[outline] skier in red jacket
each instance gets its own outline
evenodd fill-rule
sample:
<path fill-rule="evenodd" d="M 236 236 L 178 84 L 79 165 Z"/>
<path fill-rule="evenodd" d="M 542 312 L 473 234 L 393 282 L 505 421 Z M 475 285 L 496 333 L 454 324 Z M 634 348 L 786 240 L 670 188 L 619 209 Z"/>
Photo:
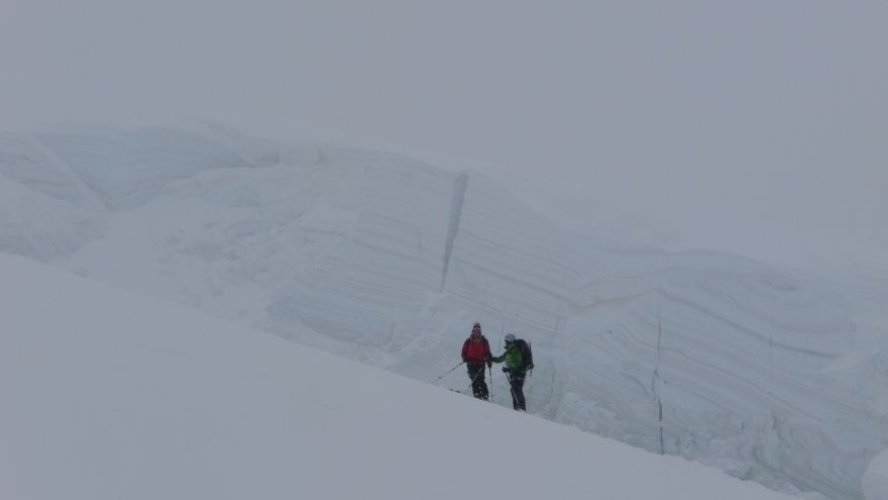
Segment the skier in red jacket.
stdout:
<path fill-rule="evenodd" d="M 488 400 L 489 396 L 489 392 L 485 379 L 485 364 L 489 368 L 491 365 L 491 352 L 489 346 L 488 340 L 482 335 L 480 322 L 473 325 L 472 333 L 466 340 L 463 345 L 462 352 L 462 360 L 466 363 L 469 377 L 472 382 L 472 387 L 474 396 L 479 399 Z"/>

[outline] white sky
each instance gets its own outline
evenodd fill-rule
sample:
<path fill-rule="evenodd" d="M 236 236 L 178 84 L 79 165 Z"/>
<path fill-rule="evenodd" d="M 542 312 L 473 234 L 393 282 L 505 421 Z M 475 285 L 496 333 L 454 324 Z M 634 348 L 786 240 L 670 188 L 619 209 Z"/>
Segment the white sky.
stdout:
<path fill-rule="evenodd" d="M 746 255 L 785 266 L 859 273 L 888 279 L 888 62 L 888 2 L 805 0 L 731 2 L 711 1 L 484 1 L 330 0 L 316 1 L 154 0 L 138 2 L 90 0 L 0 0 L 0 129 L 26 130 L 47 122 L 92 120 L 143 125 L 173 121 L 220 121 L 255 134 L 292 141 L 329 140 L 411 153 L 450 169 L 478 167 L 568 226 L 610 236 L 679 248 L 709 248 Z"/>

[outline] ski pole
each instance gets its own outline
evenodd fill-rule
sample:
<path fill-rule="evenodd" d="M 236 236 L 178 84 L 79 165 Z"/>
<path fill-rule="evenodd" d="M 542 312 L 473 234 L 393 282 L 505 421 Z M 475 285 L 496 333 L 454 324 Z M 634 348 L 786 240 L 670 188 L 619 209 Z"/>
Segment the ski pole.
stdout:
<path fill-rule="evenodd" d="M 449 370 L 447 372 L 440 376 L 431 383 L 435 384 L 436 383 L 455 370 L 464 364 L 465 364 L 465 360 Z"/>

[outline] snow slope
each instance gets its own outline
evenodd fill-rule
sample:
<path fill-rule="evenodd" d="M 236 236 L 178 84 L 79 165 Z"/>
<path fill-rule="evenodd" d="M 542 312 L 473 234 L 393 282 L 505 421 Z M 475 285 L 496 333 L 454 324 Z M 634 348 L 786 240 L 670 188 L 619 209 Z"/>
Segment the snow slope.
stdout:
<path fill-rule="evenodd" d="M 20 257 L 0 255 L 0 314 L 5 320 L 0 342 L 0 392 L 5 408 L 0 414 L 0 497 L 13 500 L 65 499 L 126 499 L 361 498 L 369 499 L 464 498 L 467 491 L 485 498 L 571 498 L 776 500 L 787 497 L 678 458 L 660 457 L 579 431 L 468 398 L 203 316 L 176 306 L 160 305 L 53 270 Z M 515 450 L 520 435 L 526 451 Z"/>
<path fill-rule="evenodd" d="M 866 498 L 870 500 L 884 500 L 888 499 L 888 450 L 875 457 L 871 462 L 863 478 L 863 488 Z"/>
<path fill-rule="evenodd" d="M 705 253 L 676 254 L 614 245 L 561 231 L 490 181 L 470 171 L 451 172 L 392 154 L 326 145 L 280 145 L 217 129 L 207 134 L 154 129 L 124 131 L 81 127 L 5 137 L 0 150 L 0 250 L 38 257 L 82 275 L 176 303 L 199 307 L 218 316 L 427 382 L 454 366 L 469 325 L 479 319 L 498 352 L 503 333 L 510 331 L 533 342 L 537 368 L 526 387 L 530 412 L 657 452 L 686 456 L 776 488 L 818 491 L 835 499 L 862 498 L 862 477 L 872 458 L 888 447 L 888 369 L 885 318 L 859 319 L 860 298 L 808 277 L 790 275 L 743 258 Z M 494 403 L 509 406 L 508 387 L 498 372 L 493 383 Z M 445 378 L 441 384 L 459 390 L 469 382 L 460 369 Z M 877 307 L 888 302 L 880 290 L 867 297 Z"/>

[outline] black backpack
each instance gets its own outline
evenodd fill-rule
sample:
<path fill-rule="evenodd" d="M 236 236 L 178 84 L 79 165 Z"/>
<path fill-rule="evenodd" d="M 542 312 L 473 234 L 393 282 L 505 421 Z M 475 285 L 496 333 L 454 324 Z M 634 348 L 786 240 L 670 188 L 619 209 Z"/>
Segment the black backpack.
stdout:
<path fill-rule="evenodd" d="M 529 343 L 522 339 L 516 339 L 516 344 L 521 352 L 524 365 L 522 370 L 528 371 L 534 368 L 532 351 L 531 347 Z"/>

